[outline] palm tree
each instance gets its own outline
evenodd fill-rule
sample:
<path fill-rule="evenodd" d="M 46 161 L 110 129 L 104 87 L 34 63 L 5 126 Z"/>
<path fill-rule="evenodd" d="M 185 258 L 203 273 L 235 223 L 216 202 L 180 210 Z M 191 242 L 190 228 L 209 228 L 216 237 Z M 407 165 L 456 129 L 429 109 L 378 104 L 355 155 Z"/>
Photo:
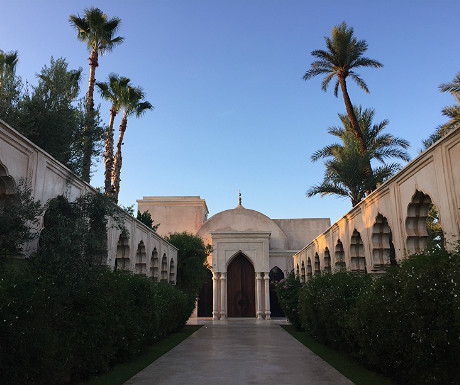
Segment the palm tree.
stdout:
<path fill-rule="evenodd" d="M 381 184 L 402 167 L 399 163 L 385 163 L 388 158 L 396 158 L 406 161 L 410 159 L 408 154 L 405 150 L 410 146 L 406 140 L 382 133 L 389 122 L 385 120 L 378 124 L 372 124 L 375 111 L 371 109 L 363 109 L 359 106 L 354 108 L 354 113 L 359 122 L 367 150 L 363 155 L 360 150 L 360 145 L 357 140 L 348 115 L 344 114 L 338 114 L 343 127 L 331 127 L 327 132 L 341 139 L 342 143 L 329 145 L 315 152 L 311 158 L 313 162 L 322 159 L 326 159 L 325 163 L 326 169 L 324 180 L 321 184 L 314 186 L 307 191 L 307 196 L 310 197 L 319 194 L 323 196 L 329 194 L 350 197 L 353 207 L 364 198 L 370 186 Z M 368 165 L 374 159 L 382 164 L 372 170 L 371 176 L 367 173 Z"/>
<path fill-rule="evenodd" d="M 123 96 L 131 79 L 124 77 L 120 77 L 116 74 L 110 74 L 109 77 L 108 82 L 97 82 L 96 84 L 99 89 L 101 96 L 105 99 L 112 102 L 112 105 L 110 111 L 110 118 L 105 137 L 105 149 L 104 153 L 105 173 L 105 194 L 110 195 L 112 194 L 112 179 L 114 160 L 113 148 L 114 144 L 114 132 L 113 128 L 114 122 L 116 116 L 123 106 Z"/>
<path fill-rule="evenodd" d="M 10 75 L 14 74 L 16 65 L 17 65 L 18 61 L 18 51 L 12 51 L 8 53 L 3 52 L 5 51 L 0 50 L 0 89 L 1 89 L 5 78 Z"/>
<path fill-rule="evenodd" d="M 425 149 L 429 147 L 434 143 L 440 139 L 452 130 L 456 128 L 460 127 L 460 72 L 455 77 L 452 82 L 440 84 L 439 88 L 441 92 L 449 92 L 456 98 L 457 104 L 449 106 L 444 107 L 442 111 L 443 115 L 449 118 L 450 120 L 438 127 L 434 133 L 426 140 L 422 141 Z"/>
<path fill-rule="evenodd" d="M 141 116 L 148 110 L 153 109 L 153 106 L 147 101 L 141 101 L 144 99 L 145 95 L 141 88 L 128 86 L 123 93 L 122 101 L 124 109 L 123 117 L 119 128 L 120 132 L 117 144 L 117 150 L 115 155 L 112 179 L 112 191 L 115 202 L 118 202 L 118 197 L 120 189 L 120 178 L 122 163 L 122 152 L 121 147 L 123 143 L 123 140 L 127 125 L 127 120 L 129 116 L 134 115 L 139 118 Z"/>
<path fill-rule="evenodd" d="M 95 79 L 95 71 L 98 64 L 99 55 L 103 56 L 106 53 L 111 51 L 114 47 L 122 42 L 124 38 L 119 36 L 115 37 L 117 31 L 120 23 L 120 19 L 116 17 L 110 19 L 98 8 L 91 7 L 84 10 L 84 17 L 74 15 L 70 15 L 69 19 L 71 24 L 77 31 L 77 38 L 83 42 L 87 42 L 87 47 L 91 54 L 89 59 L 90 65 L 89 87 L 86 99 L 85 112 L 85 124 L 86 142 L 83 161 L 82 178 L 89 183 L 90 177 L 92 146 L 90 139 L 91 124 L 94 124 L 94 99 L 93 99 Z"/>
<path fill-rule="evenodd" d="M 315 50 L 310 53 L 318 59 L 311 64 L 311 68 L 306 72 L 303 79 L 306 80 L 318 75 L 326 75 L 323 79 L 322 84 L 322 88 L 325 92 L 331 80 L 335 77 L 337 77 L 334 89 L 334 94 L 337 98 L 339 83 L 341 88 L 348 116 L 359 144 L 362 155 L 366 150 L 366 143 L 357 118 L 354 113 L 353 107 L 347 89 L 346 79 L 349 75 L 367 94 L 369 91 L 367 85 L 353 70 L 360 67 L 374 67 L 378 68 L 383 66 L 380 62 L 363 56 L 368 47 L 366 40 L 357 40 L 353 35 L 353 28 L 348 28 L 346 23 L 344 22 L 332 28 L 332 38 L 325 37 L 327 51 L 323 50 Z"/>

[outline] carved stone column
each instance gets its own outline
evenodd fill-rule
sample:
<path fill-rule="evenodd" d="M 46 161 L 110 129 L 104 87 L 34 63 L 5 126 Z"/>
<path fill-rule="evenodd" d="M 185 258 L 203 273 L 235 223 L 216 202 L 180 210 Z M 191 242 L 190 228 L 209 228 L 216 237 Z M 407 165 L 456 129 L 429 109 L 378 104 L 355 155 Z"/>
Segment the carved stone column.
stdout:
<path fill-rule="evenodd" d="M 261 283 L 262 279 L 261 274 L 262 273 L 258 272 L 256 274 L 256 292 L 257 310 L 256 315 L 258 320 L 259 320 L 263 319 L 262 314 L 263 314 L 262 309 L 262 300 L 261 296 L 262 292 Z"/>
<path fill-rule="evenodd" d="M 264 275 L 265 295 L 265 318 L 266 320 L 270 320 L 271 311 L 270 310 L 270 300 L 269 281 L 269 273 L 265 271 Z"/>
<path fill-rule="evenodd" d="M 213 320 L 218 320 L 218 274 L 217 272 L 213 272 L 213 316 Z"/>
<path fill-rule="evenodd" d="M 221 306 L 220 319 L 222 320 L 227 318 L 227 287 L 226 272 L 222 272 L 220 277 L 221 285 Z"/>

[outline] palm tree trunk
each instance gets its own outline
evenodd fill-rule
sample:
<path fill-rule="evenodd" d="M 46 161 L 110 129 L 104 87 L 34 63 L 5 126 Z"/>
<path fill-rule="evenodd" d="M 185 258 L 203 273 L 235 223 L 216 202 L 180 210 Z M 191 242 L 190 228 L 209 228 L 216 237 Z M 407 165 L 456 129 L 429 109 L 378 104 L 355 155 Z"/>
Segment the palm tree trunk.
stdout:
<path fill-rule="evenodd" d="M 347 112 L 349 118 L 356 138 L 360 146 L 361 154 L 362 152 L 363 156 L 366 150 L 366 146 L 363 135 L 354 111 L 353 106 L 349 97 L 347 90 L 346 82 L 345 77 L 339 76 L 338 79 L 340 83 Z"/>
<path fill-rule="evenodd" d="M 115 155 L 113 173 L 112 177 L 113 193 L 114 202 L 118 203 L 118 197 L 120 189 L 120 178 L 122 163 L 122 153 L 121 148 L 123 143 L 123 139 L 127 124 L 127 117 L 125 112 L 120 125 L 120 131 L 118 140 L 117 145 L 117 150 Z"/>
<path fill-rule="evenodd" d="M 94 124 L 94 101 L 93 97 L 94 93 L 95 75 L 95 71 L 98 64 L 98 51 L 94 48 L 91 53 L 91 57 L 89 58 L 90 64 L 89 86 L 86 100 L 85 111 L 85 118 L 84 141 L 83 154 L 82 175 L 82 179 L 89 183 L 90 181 L 91 158 L 93 149 L 92 133 Z"/>
<path fill-rule="evenodd" d="M 105 195 L 111 195 L 112 191 L 112 185 L 111 180 L 113 171 L 114 159 L 113 151 L 114 139 L 114 132 L 113 127 L 115 118 L 118 112 L 118 111 L 113 104 L 110 113 L 110 120 L 108 128 L 106 133 L 104 158 L 105 164 Z"/>
<path fill-rule="evenodd" d="M 349 97 L 347 90 L 346 82 L 345 77 L 341 76 L 337 76 L 340 83 L 347 112 L 349 118 L 356 138 L 359 144 L 361 153 L 363 156 L 368 148 L 366 144 L 360 127 L 358 121 L 354 112 L 353 106 Z M 372 179 L 373 172 L 369 159 L 366 169 L 366 175 L 371 181 Z M 376 189 L 376 186 L 373 184 L 367 192 L 368 194 L 372 191 Z"/>

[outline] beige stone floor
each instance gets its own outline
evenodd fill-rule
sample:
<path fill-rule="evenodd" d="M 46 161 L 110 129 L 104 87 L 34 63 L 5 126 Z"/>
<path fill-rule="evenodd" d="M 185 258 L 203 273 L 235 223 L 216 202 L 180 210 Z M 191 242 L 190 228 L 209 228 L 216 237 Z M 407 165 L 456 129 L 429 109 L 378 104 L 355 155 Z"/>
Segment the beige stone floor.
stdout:
<path fill-rule="evenodd" d="M 189 320 L 190 324 L 204 324 L 201 328 L 187 339 L 126 382 L 125 385 L 176 385 L 189 384 L 193 385 L 220 384 L 236 385 L 251 384 L 267 384 L 288 385 L 292 384 L 337 385 L 353 384 L 280 327 L 284 320 L 258 321 L 254 319 L 232 319 L 224 321 L 214 321 L 207 319 Z"/>

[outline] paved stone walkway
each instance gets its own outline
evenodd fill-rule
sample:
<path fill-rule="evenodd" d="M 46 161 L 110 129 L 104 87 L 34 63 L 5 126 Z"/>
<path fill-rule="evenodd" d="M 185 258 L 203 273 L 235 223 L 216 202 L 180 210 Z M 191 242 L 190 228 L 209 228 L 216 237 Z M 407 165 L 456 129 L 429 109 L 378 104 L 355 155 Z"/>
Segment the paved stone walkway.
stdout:
<path fill-rule="evenodd" d="M 249 319 L 232 319 L 225 321 L 204 321 L 204 326 L 187 339 L 126 382 L 125 385 L 221 385 L 266 384 L 287 385 L 294 384 L 311 385 L 349 385 L 353 383 L 346 378 L 282 329 L 278 320 L 260 321 Z"/>

